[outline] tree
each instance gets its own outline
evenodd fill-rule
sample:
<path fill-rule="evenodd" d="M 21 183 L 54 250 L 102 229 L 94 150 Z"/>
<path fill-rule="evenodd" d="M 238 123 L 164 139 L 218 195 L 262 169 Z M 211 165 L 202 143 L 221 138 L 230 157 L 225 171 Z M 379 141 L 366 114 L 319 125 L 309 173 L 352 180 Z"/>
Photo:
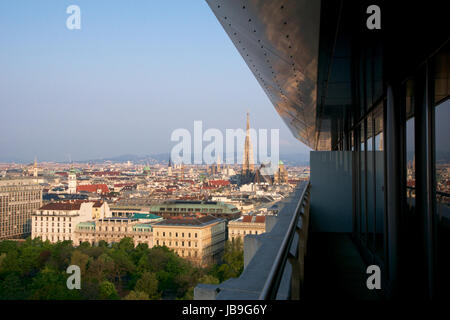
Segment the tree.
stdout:
<path fill-rule="evenodd" d="M 125 237 L 121 239 L 118 246 L 119 248 L 120 249 L 128 253 L 132 252 L 134 248 L 134 242 L 132 238 L 128 237 Z"/>
<path fill-rule="evenodd" d="M 81 274 L 84 275 L 86 272 L 86 267 L 89 260 L 89 256 L 85 254 L 78 250 L 75 250 L 72 254 L 70 262 L 71 265 L 76 265 L 80 267 Z"/>
<path fill-rule="evenodd" d="M 106 280 L 100 284 L 99 289 L 99 297 L 97 297 L 101 300 L 118 300 L 119 298 L 115 287 L 114 284 Z"/>
<path fill-rule="evenodd" d="M 206 284 L 220 284 L 220 280 L 214 276 L 212 275 L 207 274 L 200 278 L 199 283 Z"/>
<path fill-rule="evenodd" d="M 118 283 L 121 287 L 123 279 L 128 280 L 131 274 L 135 270 L 135 266 L 130 258 L 124 250 L 118 249 L 112 249 L 110 256 L 114 262 L 114 278 Z"/>
<path fill-rule="evenodd" d="M 28 294 L 27 293 L 21 280 L 19 276 L 13 273 L 7 275 L 3 281 L 0 281 L 0 300 L 19 300 L 26 299 Z"/>
<path fill-rule="evenodd" d="M 239 276 L 242 272 L 244 267 L 243 248 L 243 244 L 241 238 L 237 238 L 230 241 L 225 242 L 225 248 L 222 260 L 223 260 L 223 263 L 218 265 L 213 266 L 212 270 L 208 273 L 212 276 L 216 278 L 221 282 L 222 282 L 230 278 L 235 278 Z"/>
<path fill-rule="evenodd" d="M 100 256 L 89 264 L 87 272 L 87 277 L 94 280 L 99 283 L 103 281 L 105 278 L 110 280 L 114 280 L 115 275 L 114 274 L 114 260 L 105 253 Z"/>
<path fill-rule="evenodd" d="M 10 252 L 18 250 L 17 249 L 18 244 L 16 241 L 6 240 L 2 240 L 4 241 L 0 241 L 0 253 L 6 253 L 6 254 Z"/>
<path fill-rule="evenodd" d="M 140 291 L 131 291 L 128 295 L 124 297 L 124 300 L 150 300 L 148 294 L 144 292 Z"/>
<path fill-rule="evenodd" d="M 149 298 L 154 299 L 158 299 L 160 298 L 160 294 L 158 291 L 158 280 L 155 273 L 145 272 L 137 282 L 135 288 L 136 292 L 137 291 L 143 292 L 147 294 Z"/>
<path fill-rule="evenodd" d="M 32 280 L 31 288 L 32 292 L 30 299 L 37 300 L 65 300 L 76 299 L 80 298 L 78 290 L 72 290 L 68 289 L 66 283 L 67 279 L 66 275 L 62 272 L 54 270 L 50 268 L 46 267 Z"/>

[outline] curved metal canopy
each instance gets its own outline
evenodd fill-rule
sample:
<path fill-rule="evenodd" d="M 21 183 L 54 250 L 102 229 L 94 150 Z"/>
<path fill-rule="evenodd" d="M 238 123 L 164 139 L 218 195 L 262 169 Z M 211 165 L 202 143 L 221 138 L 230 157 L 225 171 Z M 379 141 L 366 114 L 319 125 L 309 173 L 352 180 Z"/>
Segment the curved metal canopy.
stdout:
<path fill-rule="evenodd" d="M 270 1 L 258 0 L 206 0 L 210 7 L 267 95 L 277 111 L 297 139 L 313 149 L 316 147 L 316 107 L 320 14 L 320 1 L 297 0 L 293 1 L 274 0 Z"/>

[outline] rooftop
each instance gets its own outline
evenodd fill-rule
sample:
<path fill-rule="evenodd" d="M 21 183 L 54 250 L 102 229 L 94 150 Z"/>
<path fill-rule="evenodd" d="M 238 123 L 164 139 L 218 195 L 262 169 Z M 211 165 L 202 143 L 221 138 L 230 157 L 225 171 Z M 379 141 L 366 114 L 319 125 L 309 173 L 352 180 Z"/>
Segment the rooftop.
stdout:
<path fill-rule="evenodd" d="M 206 216 L 201 217 L 193 216 L 185 216 L 173 217 L 158 223 L 154 225 L 157 226 L 196 226 L 200 227 L 208 225 L 214 223 L 224 221 L 221 219 L 217 218 L 213 216 L 208 215 Z"/>

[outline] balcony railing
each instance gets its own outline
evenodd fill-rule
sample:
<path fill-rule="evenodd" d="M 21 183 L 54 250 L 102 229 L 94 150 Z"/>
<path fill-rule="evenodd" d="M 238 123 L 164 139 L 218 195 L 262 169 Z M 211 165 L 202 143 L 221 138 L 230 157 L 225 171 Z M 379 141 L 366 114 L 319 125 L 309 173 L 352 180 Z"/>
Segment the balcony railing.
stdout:
<path fill-rule="evenodd" d="M 290 299 L 299 299 L 304 277 L 304 258 L 306 251 L 306 245 L 308 237 L 310 186 L 308 181 L 299 185 L 286 201 L 286 203 L 277 216 L 275 224 L 262 235 L 247 235 L 244 239 L 244 255 L 245 267 L 243 272 L 239 278 L 230 279 L 218 285 L 200 284 L 194 289 L 194 299 L 199 300 L 215 299 L 220 300 L 245 299 L 251 300 L 262 299 L 260 300 L 277 299 L 283 300 Z"/>

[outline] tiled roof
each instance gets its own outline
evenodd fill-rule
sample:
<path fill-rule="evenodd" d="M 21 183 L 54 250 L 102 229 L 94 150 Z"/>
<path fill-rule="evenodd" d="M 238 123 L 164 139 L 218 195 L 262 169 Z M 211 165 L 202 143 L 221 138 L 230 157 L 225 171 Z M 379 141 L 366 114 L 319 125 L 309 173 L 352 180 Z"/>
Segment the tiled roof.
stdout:
<path fill-rule="evenodd" d="M 67 201 L 65 202 L 55 202 L 49 203 L 41 207 L 39 210 L 52 210 L 65 211 L 80 210 L 81 204 L 85 202 L 86 201 Z"/>
<path fill-rule="evenodd" d="M 242 222 L 249 223 L 265 223 L 265 218 L 267 217 L 263 216 L 246 215 L 242 217 Z"/>
<path fill-rule="evenodd" d="M 213 180 L 209 181 L 209 184 L 213 186 L 225 186 L 230 185 L 230 181 L 224 180 Z"/>
<path fill-rule="evenodd" d="M 106 184 L 95 184 L 91 185 L 81 185 L 77 186 L 77 192 L 83 191 L 88 192 L 97 193 L 97 190 L 101 190 L 101 193 L 108 193 L 110 192 L 109 189 Z"/>

